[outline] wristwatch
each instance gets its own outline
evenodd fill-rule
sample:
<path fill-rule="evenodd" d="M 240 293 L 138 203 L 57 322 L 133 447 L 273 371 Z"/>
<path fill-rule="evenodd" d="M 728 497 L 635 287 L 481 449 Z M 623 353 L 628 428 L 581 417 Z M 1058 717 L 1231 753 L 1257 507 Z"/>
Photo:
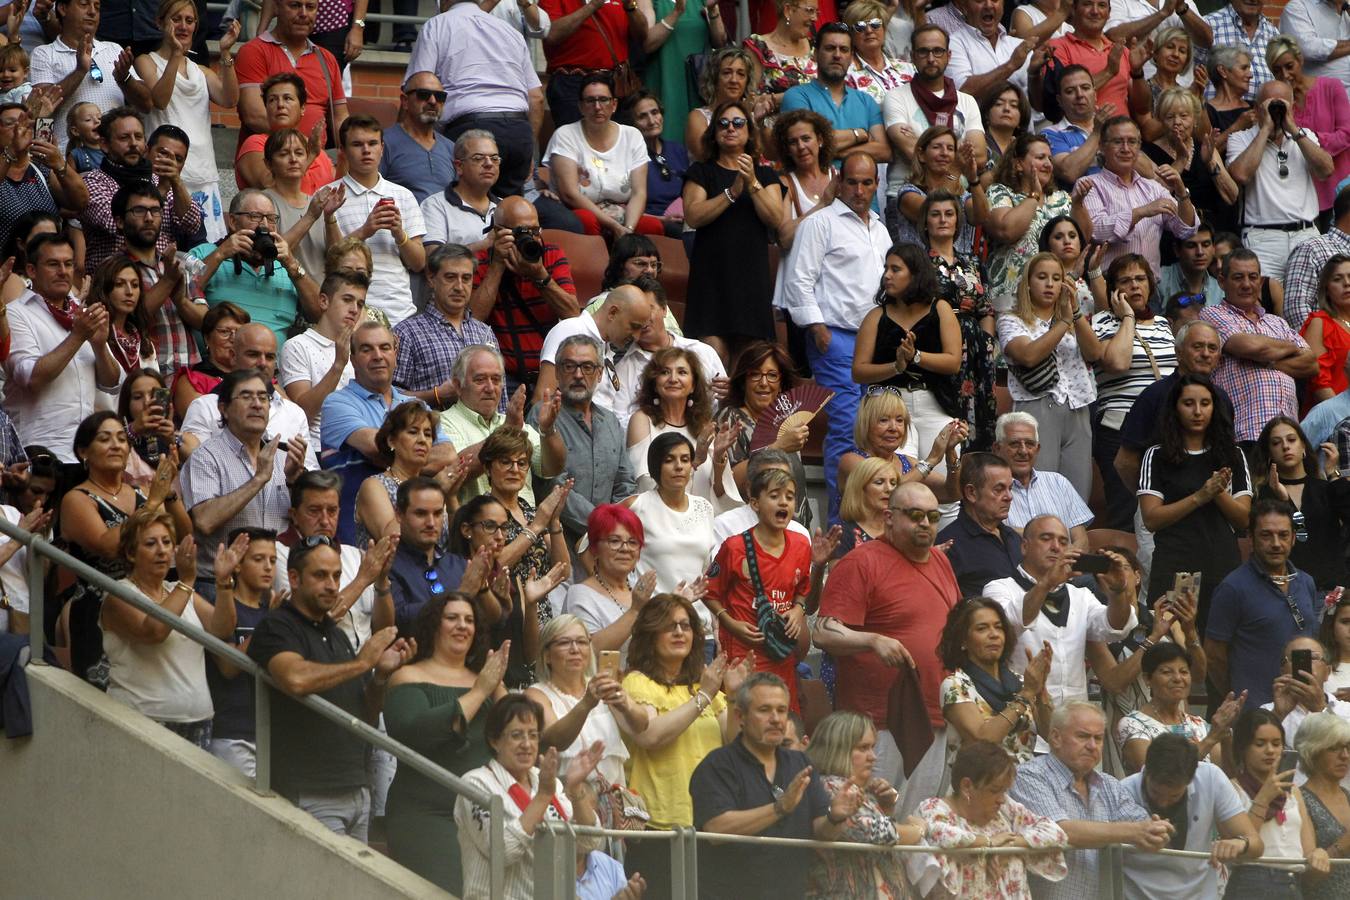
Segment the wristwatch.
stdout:
<path fill-rule="evenodd" d="M 359 27 L 363 29 L 366 27 L 366 21 L 362 18 L 353 18 L 352 21 L 352 25 Z"/>
<path fill-rule="evenodd" d="M 538 290 L 542 291 L 549 283 L 552 279 L 550 275 L 540 279 L 531 279 L 532 283 Z"/>
<path fill-rule="evenodd" d="M 301 265 L 297 260 L 294 273 L 287 269 L 287 274 L 293 279 L 297 279 L 305 277 L 307 273 L 302 264 Z"/>

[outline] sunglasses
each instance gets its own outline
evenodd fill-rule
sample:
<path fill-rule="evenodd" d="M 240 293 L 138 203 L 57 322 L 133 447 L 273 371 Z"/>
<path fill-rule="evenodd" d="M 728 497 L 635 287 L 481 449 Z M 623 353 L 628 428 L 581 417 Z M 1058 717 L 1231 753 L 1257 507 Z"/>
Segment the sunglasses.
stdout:
<path fill-rule="evenodd" d="M 1206 295 L 1201 293 L 1183 295 L 1177 298 L 1176 302 L 1179 307 L 1184 308 L 1195 305 L 1202 306 L 1206 303 Z"/>
<path fill-rule="evenodd" d="M 440 582 L 438 573 L 433 569 L 429 569 L 425 571 L 424 576 L 429 585 L 430 592 L 434 595 L 442 594 L 446 591 L 446 587 Z"/>
<path fill-rule="evenodd" d="M 746 127 L 747 123 L 747 119 L 743 117 L 738 116 L 731 118 L 723 117 L 718 120 L 717 124 L 720 129 L 725 130 L 730 128 L 741 129 Z"/>
<path fill-rule="evenodd" d="M 444 103 L 448 97 L 448 92 L 444 90 L 418 89 L 410 89 L 405 92 L 405 96 L 413 96 L 418 100 L 423 102 L 434 99 L 438 103 Z"/>
<path fill-rule="evenodd" d="M 667 160 L 663 154 L 658 154 L 651 158 L 657 165 L 661 174 L 662 180 L 667 181 L 671 180 L 672 176 L 672 171 Z"/>
<path fill-rule="evenodd" d="M 1295 510 L 1292 516 L 1292 520 L 1294 528 L 1294 534 L 1296 542 L 1300 543 L 1304 543 L 1309 539 L 1304 513 L 1300 510 Z"/>
<path fill-rule="evenodd" d="M 919 524 L 926 520 L 929 524 L 935 524 L 940 521 L 942 514 L 940 510 L 927 510 L 916 508 L 907 508 L 887 507 L 891 510 L 907 517 L 912 523 Z"/>
<path fill-rule="evenodd" d="M 858 22 L 852 26 L 854 31 L 858 33 L 862 33 L 880 29 L 884 24 L 880 18 L 873 18 L 868 20 Z"/>
<path fill-rule="evenodd" d="M 1285 150 L 1277 150 L 1276 156 L 1279 167 L 1278 174 L 1281 179 L 1287 178 L 1289 174 L 1288 160 L 1289 155 Z"/>
<path fill-rule="evenodd" d="M 325 535 L 319 534 L 315 534 L 301 540 L 301 545 L 307 548 L 313 548 L 321 545 L 336 548 L 337 544 L 333 539 Z"/>
<path fill-rule="evenodd" d="M 91 59 L 89 74 L 91 78 L 95 83 L 100 85 L 104 83 L 104 74 L 98 64 Z"/>

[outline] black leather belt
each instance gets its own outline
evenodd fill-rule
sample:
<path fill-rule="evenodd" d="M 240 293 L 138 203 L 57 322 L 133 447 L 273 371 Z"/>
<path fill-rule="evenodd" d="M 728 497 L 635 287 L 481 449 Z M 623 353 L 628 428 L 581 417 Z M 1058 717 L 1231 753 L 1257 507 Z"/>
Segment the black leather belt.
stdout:
<path fill-rule="evenodd" d="M 1301 221 L 1277 224 L 1253 224 L 1249 223 L 1248 227 L 1253 228 L 1272 230 L 1277 230 L 1287 232 L 1293 232 L 1316 227 L 1315 223 L 1311 221 Z"/>
<path fill-rule="evenodd" d="M 478 112 L 463 114 L 454 118 L 441 127 L 443 131 L 448 131 L 459 125 L 472 121 L 509 120 L 528 120 L 528 115 L 525 111 L 517 112 L 500 112 Z"/>

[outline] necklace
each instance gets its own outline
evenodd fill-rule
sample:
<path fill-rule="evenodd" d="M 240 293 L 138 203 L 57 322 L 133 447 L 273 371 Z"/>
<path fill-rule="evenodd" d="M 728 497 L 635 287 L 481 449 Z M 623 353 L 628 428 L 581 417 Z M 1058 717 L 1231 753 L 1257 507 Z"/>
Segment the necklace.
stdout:
<path fill-rule="evenodd" d="M 124 485 L 120 485 L 115 489 L 111 489 L 98 483 L 91 474 L 88 479 L 89 484 L 95 487 L 102 492 L 109 495 L 114 499 L 119 496 Z"/>
<path fill-rule="evenodd" d="M 605 591 L 613 602 L 623 611 L 627 609 L 619 600 L 615 592 L 605 581 L 600 575 L 597 567 L 597 571 L 594 577 L 597 582 Z"/>
<path fill-rule="evenodd" d="M 400 475 L 396 470 L 396 464 L 391 466 L 385 471 L 397 484 L 401 484 L 412 476 Z"/>

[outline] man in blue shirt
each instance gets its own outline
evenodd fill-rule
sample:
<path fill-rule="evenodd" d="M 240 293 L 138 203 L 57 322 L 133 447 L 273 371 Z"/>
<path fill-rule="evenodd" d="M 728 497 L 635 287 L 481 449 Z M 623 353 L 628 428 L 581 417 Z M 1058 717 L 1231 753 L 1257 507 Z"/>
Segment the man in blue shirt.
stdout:
<path fill-rule="evenodd" d="M 946 553 L 957 578 L 962 597 L 980 596 L 989 582 L 1013 576 L 1023 559 L 1021 535 L 1006 524 L 1013 498 L 1013 477 L 1009 464 L 993 453 L 973 452 L 963 456 L 960 474 L 961 503 L 957 518 L 937 535 L 937 543 L 953 542 Z"/>
<path fill-rule="evenodd" d="M 454 158 L 454 143 L 435 129 L 440 117 L 447 95 L 436 75 L 426 71 L 413 74 L 403 85 L 398 122 L 384 132 L 385 148 L 379 163 L 379 171 L 382 176 L 408 189 L 420 204 L 429 196 L 440 192 L 455 179 Z"/>
<path fill-rule="evenodd" d="M 460 590 L 466 561 L 460 556 L 438 549 L 446 514 L 445 495 L 437 481 L 418 475 L 399 485 L 395 505 L 400 529 L 400 536 L 390 575 L 396 623 L 401 634 L 410 634 L 417 614 L 435 595 Z M 475 585 L 470 592 L 476 592 L 481 585 Z"/>
<path fill-rule="evenodd" d="M 830 22 L 821 27 L 816 38 L 817 80 L 790 88 L 784 95 L 780 111 L 784 113 L 798 109 L 806 109 L 819 113 L 833 124 L 836 166 L 848 154 L 861 151 L 871 156 L 879 163 L 888 163 L 893 155 L 883 128 L 880 106 L 866 93 L 846 86 L 845 79 L 852 62 L 852 41 L 848 26 L 840 22 Z"/>
<path fill-rule="evenodd" d="M 1246 693 L 1252 706 L 1273 700 L 1273 682 L 1280 673 L 1281 658 L 1287 641 L 1298 635 L 1316 636 L 1320 600 L 1312 576 L 1294 568 L 1288 559 L 1295 540 L 1294 509 L 1283 501 L 1265 499 L 1254 502 L 1251 513 L 1252 557 L 1226 577 L 1215 590 L 1211 598 L 1204 643 L 1210 681 L 1221 698 L 1225 692 Z"/>

